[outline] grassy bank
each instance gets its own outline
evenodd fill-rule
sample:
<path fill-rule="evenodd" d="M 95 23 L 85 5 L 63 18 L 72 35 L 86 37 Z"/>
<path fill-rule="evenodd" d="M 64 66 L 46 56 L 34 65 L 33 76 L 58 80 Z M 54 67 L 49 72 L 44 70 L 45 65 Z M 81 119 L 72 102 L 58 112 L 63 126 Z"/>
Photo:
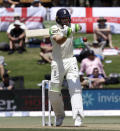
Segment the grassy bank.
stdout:
<path fill-rule="evenodd" d="M 45 74 L 50 74 L 50 64 L 40 65 L 37 64 L 37 60 L 41 59 L 40 58 L 39 54 L 40 50 L 39 48 L 27 48 L 27 51 L 22 54 L 18 54 L 16 51 L 13 55 L 9 55 L 7 54 L 9 53 L 0 51 L 0 55 L 5 57 L 5 61 L 7 64 L 6 68 L 9 70 L 10 70 L 10 75 L 13 76 L 24 76 L 25 84 L 25 88 L 40 88 L 36 85 L 39 83 L 44 79 Z M 120 73 L 120 67 L 119 69 L 120 61 L 120 56 L 107 56 L 106 58 L 105 56 L 105 61 L 103 62 L 105 70 L 105 71 L 107 75 L 114 72 L 119 73 Z M 114 47 L 116 47 L 120 48 L 120 40 L 119 35 L 113 35 L 113 43 Z M 83 37 L 84 36 L 88 38 L 89 42 L 92 42 L 93 38 L 93 34 L 78 34 L 74 36 L 76 37 L 75 38 L 79 37 Z M 4 42 L 3 41 L 8 43 L 8 39 L 6 33 L 4 32 L 0 32 L 0 42 Z M 51 23 L 45 22 L 46 27 L 48 27 L 54 23 L 54 22 Z M 104 62 L 107 60 L 112 60 L 112 63 L 108 64 Z M 107 87 L 120 87 L 119 85 L 111 85 Z"/>

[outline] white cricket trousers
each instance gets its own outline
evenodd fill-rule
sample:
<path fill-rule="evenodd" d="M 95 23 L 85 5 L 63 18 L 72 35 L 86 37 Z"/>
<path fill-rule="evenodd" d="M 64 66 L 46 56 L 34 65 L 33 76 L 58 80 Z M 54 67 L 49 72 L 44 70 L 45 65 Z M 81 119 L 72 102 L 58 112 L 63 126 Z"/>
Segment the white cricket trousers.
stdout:
<path fill-rule="evenodd" d="M 51 68 L 51 88 L 50 92 L 54 92 L 53 95 L 56 91 L 56 94 L 58 94 L 58 98 L 60 95 L 61 87 L 64 77 L 66 77 L 68 84 L 69 88 L 68 89 L 70 94 L 71 100 L 72 111 L 73 115 L 73 119 L 75 119 L 78 113 L 82 117 L 84 117 L 83 109 L 82 94 L 82 88 L 80 84 L 79 73 L 77 72 L 79 72 L 76 58 L 74 57 L 71 58 L 64 59 L 62 60 L 57 61 L 59 62 L 52 61 Z M 64 108 L 62 99 L 57 98 L 56 95 L 55 95 L 51 97 L 51 95 L 49 95 L 51 103 L 53 107 L 53 109 L 56 115 L 61 113 L 60 112 L 64 113 L 61 110 L 61 106 L 62 107 L 64 111 Z M 59 101 L 60 101 L 61 104 L 58 105 L 57 99 Z M 60 108 L 60 111 L 57 110 L 59 110 Z M 56 98 L 54 98 L 55 96 Z"/>

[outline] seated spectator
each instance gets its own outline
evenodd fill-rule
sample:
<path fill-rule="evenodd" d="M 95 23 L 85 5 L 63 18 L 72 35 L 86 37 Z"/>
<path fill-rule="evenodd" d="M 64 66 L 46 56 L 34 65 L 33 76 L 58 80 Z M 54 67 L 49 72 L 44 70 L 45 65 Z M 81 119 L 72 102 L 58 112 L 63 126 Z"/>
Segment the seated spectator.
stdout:
<path fill-rule="evenodd" d="M 41 43 L 40 47 L 41 51 L 40 50 L 40 55 L 42 59 L 43 60 L 39 60 L 38 63 L 39 64 L 51 63 L 52 59 L 52 46 L 50 40 L 50 38 L 46 38 L 44 43 Z"/>
<path fill-rule="evenodd" d="M 4 5 L 8 7 L 7 8 L 21 7 L 20 6 L 20 0 L 4 0 L 3 3 L 4 1 L 6 5 Z"/>
<path fill-rule="evenodd" d="M 9 26 L 7 30 L 7 35 L 9 36 L 11 30 L 15 28 L 14 22 L 17 20 L 21 21 L 20 22 L 20 27 L 24 30 L 26 31 L 27 29 L 26 25 L 23 23 L 20 17 L 20 14 L 16 13 L 14 15 L 14 20 L 13 21 Z M 27 38 L 26 37 L 25 42 L 27 42 Z"/>
<path fill-rule="evenodd" d="M 86 7 L 90 6 L 90 1 L 88 0 L 79 0 L 79 3 L 81 7 Z M 93 1 L 94 0 L 92 0 L 92 1 Z"/>
<path fill-rule="evenodd" d="M 88 53 L 88 54 L 87 58 L 84 58 L 81 63 L 80 68 L 80 73 L 86 73 L 87 77 L 89 77 L 93 72 L 93 70 L 96 66 L 98 69 L 100 74 L 104 76 L 105 78 L 106 76 L 106 75 L 104 71 L 103 66 L 99 58 L 95 56 L 94 51 L 90 50 Z"/>
<path fill-rule="evenodd" d="M 10 49 L 8 54 L 13 54 L 15 49 L 18 49 L 18 53 L 22 53 L 25 49 L 24 50 L 25 44 L 24 46 L 25 42 L 25 30 L 21 28 L 21 24 L 19 20 L 16 20 L 14 24 L 15 28 L 12 29 L 8 35 L 9 41 L 10 39 L 9 43 Z"/>
<path fill-rule="evenodd" d="M 81 73 L 79 74 L 80 76 L 80 80 L 82 88 L 89 88 L 91 85 L 91 80 L 89 78 L 84 76 L 85 75 Z"/>
<path fill-rule="evenodd" d="M 4 67 L 1 63 L 0 66 L 0 79 L 4 78 L 3 77 L 4 71 Z"/>
<path fill-rule="evenodd" d="M 4 66 L 4 57 L 2 56 L 0 56 L 0 79 L 3 79 L 3 75 L 5 71 Z"/>
<path fill-rule="evenodd" d="M 106 42 L 106 46 L 110 46 L 108 47 L 113 48 L 112 41 L 111 29 L 109 25 L 106 24 L 107 21 L 104 17 L 100 17 L 97 22 L 98 22 L 98 25 L 95 27 L 94 32 L 94 41 L 96 41 L 100 42 L 105 41 Z"/>
<path fill-rule="evenodd" d="M 0 84 L 0 90 L 12 90 L 14 87 L 14 82 L 11 80 L 10 79 L 8 74 L 4 74 L 3 77 L 2 82 Z"/>
<path fill-rule="evenodd" d="M 93 50 L 95 54 L 98 58 L 100 58 L 101 61 L 104 60 L 103 50 L 105 46 L 106 43 L 104 42 L 100 42 L 100 43 L 97 41 L 93 41 L 93 43 L 91 44 L 86 44 L 86 46 L 89 50 Z"/>
<path fill-rule="evenodd" d="M 81 38 L 77 38 L 73 40 L 73 47 L 76 48 L 85 48 L 85 45 L 84 38 L 79 37 Z"/>
<path fill-rule="evenodd" d="M 9 34 L 12 29 L 15 28 L 14 22 L 17 20 L 21 21 L 20 22 L 20 27 L 25 30 L 27 29 L 26 25 L 22 22 L 19 14 L 17 13 L 15 13 L 14 16 L 14 20 L 13 21 L 9 26 L 7 30 L 7 34 Z"/>
<path fill-rule="evenodd" d="M 73 55 L 76 57 L 78 62 L 80 62 L 85 58 L 86 58 L 90 49 L 89 49 L 88 45 L 88 41 L 86 37 L 81 38 L 83 39 L 79 38 L 75 39 L 77 40 L 75 44 L 75 41 L 73 41 L 73 45 L 74 43 L 73 48 L 76 44 L 77 47 L 82 49 L 80 53 L 81 54 Z"/>
<path fill-rule="evenodd" d="M 103 75 L 100 74 L 98 68 L 94 68 L 93 71 L 93 73 L 88 77 L 91 81 L 91 87 L 89 88 L 103 88 L 103 84 L 105 83 L 105 77 L 104 79 Z"/>
<path fill-rule="evenodd" d="M 31 5 L 30 8 L 34 8 L 38 7 L 36 8 L 40 7 L 40 9 L 42 12 L 43 22 L 45 18 L 46 18 L 47 14 L 46 8 L 43 6 L 40 0 L 34 0 Z M 42 21 L 42 27 L 40 28 L 45 28 L 45 26 Z"/>
<path fill-rule="evenodd" d="M 42 5 L 40 1 L 41 0 L 34 0 L 31 5 L 30 7 L 38 7 L 42 6 Z"/>
<path fill-rule="evenodd" d="M 11 5 L 8 0 L 3 0 L 2 7 L 6 8 L 10 8 Z"/>

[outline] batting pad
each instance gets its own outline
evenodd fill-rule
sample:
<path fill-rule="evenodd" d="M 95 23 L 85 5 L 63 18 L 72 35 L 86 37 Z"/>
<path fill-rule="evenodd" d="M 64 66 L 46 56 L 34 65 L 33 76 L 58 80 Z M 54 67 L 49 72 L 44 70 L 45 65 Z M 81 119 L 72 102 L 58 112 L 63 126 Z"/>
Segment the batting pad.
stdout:
<path fill-rule="evenodd" d="M 59 117 L 65 116 L 64 109 L 64 105 L 62 97 L 62 94 L 59 92 L 57 92 L 49 91 L 49 97 L 54 113 L 55 111 L 55 116 L 57 117 L 61 116 Z"/>
<path fill-rule="evenodd" d="M 74 79 L 76 78 L 72 79 L 68 79 L 67 82 L 68 80 L 69 91 L 71 99 L 71 103 L 72 109 L 73 119 L 75 119 L 78 114 L 83 118 L 84 116 L 83 109 L 82 94 L 82 89 L 80 83 L 79 78 Z"/>

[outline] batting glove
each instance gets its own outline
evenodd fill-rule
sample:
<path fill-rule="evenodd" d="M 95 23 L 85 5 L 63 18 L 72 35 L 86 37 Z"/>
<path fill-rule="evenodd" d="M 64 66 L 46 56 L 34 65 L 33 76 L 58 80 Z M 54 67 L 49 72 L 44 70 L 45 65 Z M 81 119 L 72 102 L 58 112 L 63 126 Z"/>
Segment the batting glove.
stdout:
<path fill-rule="evenodd" d="M 63 32 L 63 36 L 68 37 L 72 34 L 72 28 L 68 27 L 69 26 L 64 25 L 64 27 L 62 31 Z"/>
<path fill-rule="evenodd" d="M 81 30 L 81 26 L 78 24 L 73 24 L 72 27 L 72 32 L 75 33 L 79 32 Z"/>

